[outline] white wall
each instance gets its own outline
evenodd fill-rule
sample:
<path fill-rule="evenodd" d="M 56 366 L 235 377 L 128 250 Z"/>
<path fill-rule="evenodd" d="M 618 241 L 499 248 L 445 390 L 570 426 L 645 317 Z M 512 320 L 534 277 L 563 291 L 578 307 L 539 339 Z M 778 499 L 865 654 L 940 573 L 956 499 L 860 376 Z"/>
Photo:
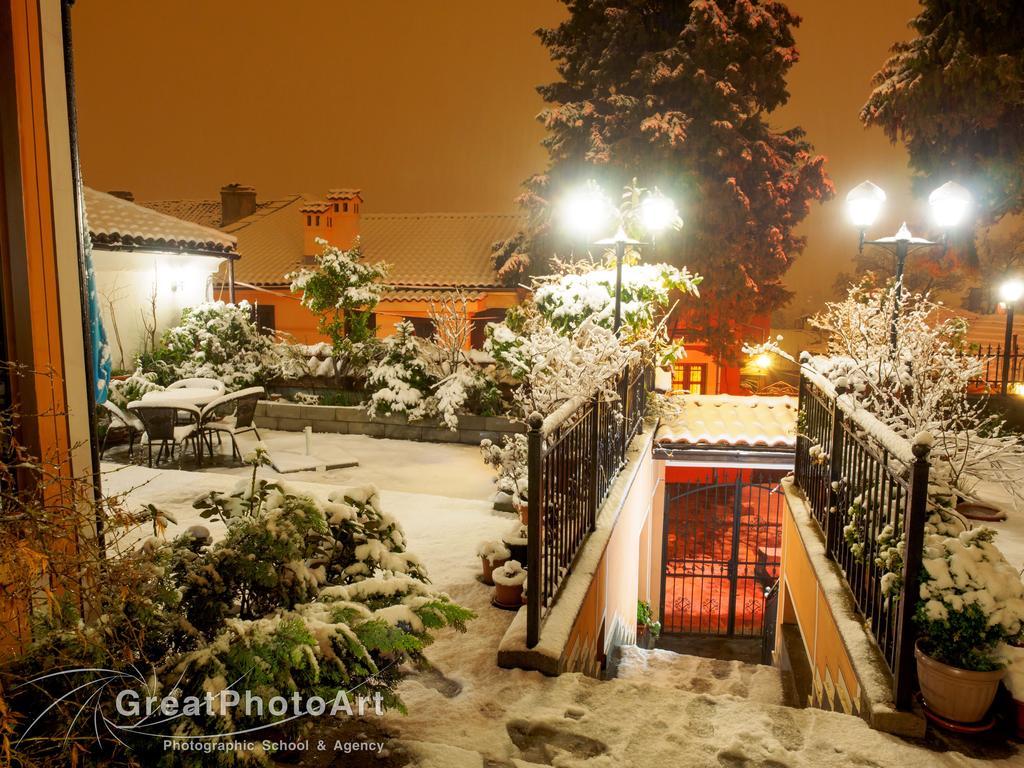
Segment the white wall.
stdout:
<path fill-rule="evenodd" d="M 199 304 L 212 298 L 211 277 L 222 262 L 220 258 L 190 254 L 108 251 L 95 248 L 93 254 L 99 300 L 115 369 L 133 369 L 135 357 L 142 348 L 145 335 L 143 316 L 152 317 L 151 299 L 155 290 L 157 338 L 179 321 L 182 309 Z"/>

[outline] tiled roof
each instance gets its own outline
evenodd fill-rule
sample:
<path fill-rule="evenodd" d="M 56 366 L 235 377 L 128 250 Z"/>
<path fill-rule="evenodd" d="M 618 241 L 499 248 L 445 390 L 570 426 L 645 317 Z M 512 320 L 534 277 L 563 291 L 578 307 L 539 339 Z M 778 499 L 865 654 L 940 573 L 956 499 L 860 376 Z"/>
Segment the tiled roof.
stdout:
<path fill-rule="evenodd" d="M 681 395 L 674 398 L 681 409 L 678 416 L 670 420 L 663 420 L 656 434 L 655 442 L 664 445 L 751 447 L 794 447 L 796 442 L 797 398 L 791 397 L 740 396 L 728 395 Z"/>
<path fill-rule="evenodd" d="M 328 190 L 325 196 L 326 199 L 331 201 L 336 200 L 350 200 L 359 197 L 361 200 L 361 190 L 352 188 L 337 188 Z"/>
<path fill-rule="evenodd" d="M 185 251 L 227 256 L 236 255 L 236 239 L 222 231 L 163 213 L 93 189 L 84 187 L 84 200 L 89 229 L 94 245 L 106 247 L 138 250 Z"/>
<path fill-rule="evenodd" d="M 444 289 L 409 289 L 396 288 L 384 291 L 381 299 L 393 301 L 442 301 L 448 296 L 456 295 L 454 288 Z M 483 295 L 480 291 L 460 291 L 461 295 L 469 302 L 481 299 Z"/>
<path fill-rule="evenodd" d="M 512 235 L 522 226 L 523 218 L 515 214 L 442 213 L 438 214 L 368 214 L 361 217 L 360 230 L 364 256 L 370 261 L 382 261 L 392 265 L 388 281 L 395 286 L 428 288 L 455 286 L 483 288 L 501 286 L 493 264 L 491 247 L 493 243 Z"/>

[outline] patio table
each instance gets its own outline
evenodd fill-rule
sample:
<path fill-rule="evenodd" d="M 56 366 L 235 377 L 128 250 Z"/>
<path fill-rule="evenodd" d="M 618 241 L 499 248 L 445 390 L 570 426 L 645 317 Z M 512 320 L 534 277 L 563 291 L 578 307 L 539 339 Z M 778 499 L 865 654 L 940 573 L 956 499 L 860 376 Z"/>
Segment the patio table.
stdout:
<path fill-rule="evenodd" d="M 180 388 L 176 389 L 149 392 L 142 395 L 141 401 L 147 405 L 157 406 L 176 407 L 192 406 L 201 408 L 224 394 L 216 389 L 208 388 Z"/>

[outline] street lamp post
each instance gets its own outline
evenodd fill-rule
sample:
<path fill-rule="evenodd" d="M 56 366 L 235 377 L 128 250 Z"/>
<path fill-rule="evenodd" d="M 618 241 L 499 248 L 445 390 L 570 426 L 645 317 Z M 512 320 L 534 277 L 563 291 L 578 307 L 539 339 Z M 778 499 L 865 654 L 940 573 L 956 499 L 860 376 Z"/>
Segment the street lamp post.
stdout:
<path fill-rule="evenodd" d="M 869 181 L 865 181 L 850 191 L 846 198 L 846 205 L 851 221 L 860 230 L 859 243 L 860 250 L 866 245 L 883 248 L 893 253 L 895 260 L 894 303 L 890 325 L 889 350 L 894 353 L 897 345 L 897 330 L 907 256 L 913 251 L 939 246 L 946 248 L 947 231 L 961 222 L 970 206 L 970 196 L 967 190 L 954 182 L 947 182 L 932 192 L 928 201 L 935 221 L 945 232 L 938 242 L 913 236 L 904 222 L 895 235 L 875 240 L 865 240 L 866 231 L 876 220 L 886 199 L 885 191 Z"/>
<path fill-rule="evenodd" d="M 1009 279 L 1000 286 L 1000 297 L 1005 306 L 1006 314 L 1006 323 L 1004 336 L 1003 353 L 1000 390 L 1002 395 L 1007 395 L 1010 373 L 1011 347 L 1013 338 L 1013 329 L 1015 305 L 1024 294 L 1024 282 L 1018 279 Z"/>
<path fill-rule="evenodd" d="M 617 334 L 621 328 L 622 280 L 623 267 L 627 246 L 643 245 L 642 241 L 634 239 L 627 234 L 622 213 L 612 206 L 594 183 L 590 182 L 586 188 L 568 197 L 563 206 L 563 217 L 568 227 L 577 234 L 590 238 L 612 219 L 617 219 L 617 230 L 612 237 L 597 240 L 594 245 L 614 248 L 616 277 L 615 286 L 613 329 Z M 674 203 L 655 189 L 644 196 L 639 205 L 639 225 L 653 235 L 672 226 L 679 226 L 681 222 Z"/>

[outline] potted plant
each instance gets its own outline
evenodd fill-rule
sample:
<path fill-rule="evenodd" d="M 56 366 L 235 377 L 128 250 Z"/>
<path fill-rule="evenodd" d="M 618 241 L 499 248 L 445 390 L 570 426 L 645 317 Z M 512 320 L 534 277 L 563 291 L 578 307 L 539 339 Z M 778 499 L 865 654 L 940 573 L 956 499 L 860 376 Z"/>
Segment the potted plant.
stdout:
<path fill-rule="evenodd" d="M 528 549 L 528 528 L 525 524 L 517 523 L 510 530 L 503 538 L 503 542 L 509 550 L 511 554 L 511 558 L 522 563 L 527 561 Z"/>
<path fill-rule="evenodd" d="M 1005 670 L 997 652 L 999 644 L 1020 637 L 1024 615 L 1024 588 L 1019 575 L 992 543 L 995 531 L 984 527 L 958 532 L 939 512 L 932 516 L 926 529 L 919 598 L 914 616 L 920 632 L 915 650 L 919 680 L 925 704 L 938 716 L 961 723 L 972 723 L 982 720 L 992 703 Z"/>
<path fill-rule="evenodd" d="M 493 586 L 492 573 L 495 568 L 501 566 L 511 558 L 511 553 L 503 542 L 495 540 L 481 542 L 477 549 L 477 553 L 482 562 L 482 582 L 489 586 Z"/>
<path fill-rule="evenodd" d="M 495 606 L 506 609 L 517 610 L 521 607 L 524 588 L 527 576 L 526 572 L 517 560 L 509 560 L 501 566 L 494 569 L 492 574 L 495 590 L 492 602 Z"/>
<path fill-rule="evenodd" d="M 637 623 L 636 642 L 637 646 L 650 650 L 654 648 L 656 642 L 661 630 L 661 623 L 655 619 L 650 604 L 646 601 L 638 601 L 637 606 Z"/>

